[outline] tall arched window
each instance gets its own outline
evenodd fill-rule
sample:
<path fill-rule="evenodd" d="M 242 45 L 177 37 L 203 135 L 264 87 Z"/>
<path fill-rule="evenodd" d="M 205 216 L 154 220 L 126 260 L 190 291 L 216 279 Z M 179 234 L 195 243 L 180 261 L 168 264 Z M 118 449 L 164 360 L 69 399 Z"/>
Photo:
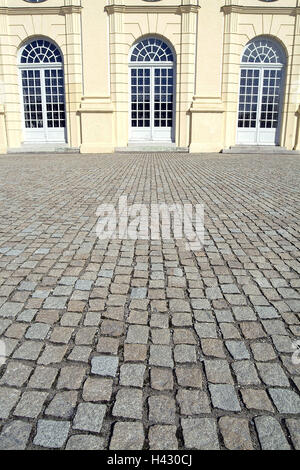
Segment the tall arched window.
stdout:
<path fill-rule="evenodd" d="M 174 53 L 169 45 L 161 39 L 154 37 L 150 37 L 142 40 L 135 44 L 130 53 L 130 59 L 129 63 L 130 71 L 130 95 L 131 99 L 130 120 L 130 141 L 148 141 L 169 142 L 174 140 L 175 92 L 175 66 Z"/>
<path fill-rule="evenodd" d="M 280 138 L 280 125 L 282 110 L 286 57 L 283 49 L 280 44 L 269 38 L 260 37 L 253 40 L 248 43 L 242 55 L 241 66 L 237 142 L 239 144 L 278 145 Z"/>
<path fill-rule="evenodd" d="M 62 55 L 58 47 L 50 41 L 41 38 L 37 38 L 25 44 L 20 52 L 19 61 L 19 66 L 21 77 L 23 104 L 24 128 L 24 142 L 65 142 L 66 115 L 65 108 L 64 76 Z"/>

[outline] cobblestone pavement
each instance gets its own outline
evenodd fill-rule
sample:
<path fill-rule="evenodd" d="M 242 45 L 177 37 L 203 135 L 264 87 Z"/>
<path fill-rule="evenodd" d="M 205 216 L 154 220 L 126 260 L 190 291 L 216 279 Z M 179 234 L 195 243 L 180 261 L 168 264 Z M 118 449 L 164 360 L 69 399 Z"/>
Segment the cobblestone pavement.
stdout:
<path fill-rule="evenodd" d="M 300 336 L 299 156 L 191 155 L 79 155 L 1 156 L 0 161 L 1 206 L 0 247 L 0 332 L 8 358 L 0 370 L 0 449 L 36 449 L 47 448 L 82 449 L 300 449 L 300 366 L 292 362 L 293 344 Z M 174 240 L 147 241 L 113 240 L 106 242 L 95 238 L 96 208 L 103 202 L 117 204 L 120 195 L 128 195 L 128 203 L 186 202 L 205 203 L 205 248 L 197 252 L 186 251 Z"/>

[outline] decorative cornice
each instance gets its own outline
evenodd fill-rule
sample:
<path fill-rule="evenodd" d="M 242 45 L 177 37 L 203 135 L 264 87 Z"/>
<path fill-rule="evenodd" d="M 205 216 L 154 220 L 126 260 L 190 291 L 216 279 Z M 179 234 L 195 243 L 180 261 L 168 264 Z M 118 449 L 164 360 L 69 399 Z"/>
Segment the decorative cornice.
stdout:
<path fill-rule="evenodd" d="M 0 15 L 61 15 L 65 15 L 75 13 L 81 13 L 82 7 L 80 6 L 75 6 L 69 5 L 71 6 L 51 7 L 44 7 L 40 6 L 40 7 L 36 6 L 32 7 L 0 7 Z"/>
<path fill-rule="evenodd" d="M 110 5 L 105 7 L 105 11 L 110 15 L 116 13 L 130 13 L 134 14 L 149 13 L 157 13 L 176 14 L 189 13 L 191 12 L 196 13 L 202 7 L 195 5 L 182 5 L 180 6 L 164 5 Z"/>
<path fill-rule="evenodd" d="M 178 7 L 181 13 L 197 13 L 198 11 L 201 7 L 197 5 L 182 5 Z"/>
<path fill-rule="evenodd" d="M 234 13 L 245 14 L 261 14 L 280 15 L 284 15 L 295 16 L 300 14 L 300 7 L 287 7 L 265 6 L 247 6 L 231 5 L 227 5 L 229 6 L 224 6 L 220 9 L 226 14 Z"/>

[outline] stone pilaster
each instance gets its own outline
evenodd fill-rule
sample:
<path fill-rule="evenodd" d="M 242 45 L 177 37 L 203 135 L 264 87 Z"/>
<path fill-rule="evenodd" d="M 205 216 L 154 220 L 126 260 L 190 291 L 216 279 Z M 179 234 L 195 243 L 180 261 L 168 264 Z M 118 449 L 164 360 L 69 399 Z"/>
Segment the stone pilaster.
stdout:
<path fill-rule="evenodd" d="M 6 118 L 6 105 L 7 73 L 6 64 L 8 60 L 9 49 L 8 48 L 9 44 L 8 25 L 8 18 L 6 13 L 3 10 L 0 14 L 0 153 L 6 153 L 7 149 L 7 141 Z M 0 7 L 7 7 L 7 0 L 0 0 Z"/>
<path fill-rule="evenodd" d="M 224 13 L 224 46 L 222 88 L 222 99 L 224 103 L 226 113 L 224 123 L 224 147 L 226 148 L 236 143 L 237 112 L 239 87 L 240 65 L 240 55 L 241 53 L 238 39 L 238 15 L 235 11 L 225 10 Z M 226 5 L 230 5 L 228 1 Z"/>
<path fill-rule="evenodd" d="M 179 108 L 178 121 L 176 127 L 176 142 L 178 146 L 183 147 L 189 146 L 190 126 L 190 115 L 187 120 L 186 116 L 191 106 L 192 101 L 195 94 L 196 62 L 196 52 L 197 32 L 198 12 L 199 8 L 196 2 L 183 0 L 180 7 L 181 19 L 181 46 L 180 57 L 177 58 L 178 62 L 177 67 L 177 95 Z"/>
<path fill-rule="evenodd" d="M 79 108 L 83 91 L 82 86 L 83 79 L 82 76 L 82 52 L 81 11 L 77 8 L 70 8 L 69 4 L 72 0 L 65 0 L 66 6 L 62 9 L 65 15 L 66 47 L 65 62 L 64 66 L 65 74 L 65 86 L 67 110 L 68 141 L 71 147 L 79 147 L 80 143 L 80 122 L 77 112 Z"/>

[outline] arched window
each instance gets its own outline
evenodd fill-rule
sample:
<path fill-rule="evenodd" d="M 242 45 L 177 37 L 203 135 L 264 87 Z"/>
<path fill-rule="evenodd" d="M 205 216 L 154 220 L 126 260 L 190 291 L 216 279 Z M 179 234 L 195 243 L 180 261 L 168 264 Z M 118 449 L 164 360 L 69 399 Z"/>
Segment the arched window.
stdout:
<path fill-rule="evenodd" d="M 276 41 L 268 37 L 258 37 L 249 42 L 244 49 L 241 60 L 241 70 L 238 120 L 237 143 L 249 145 L 253 144 L 260 145 L 279 145 L 280 141 L 280 126 L 282 110 L 286 57 L 285 53 L 281 45 Z"/>
<path fill-rule="evenodd" d="M 139 42 L 134 48 L 131 55 L 131 61 L 134 62 L 174 62 L 173 54 L 170 48 L 166 43 L 161 40 L 157 38 L 148 38 L 150 39 L 145 39 Z"/>
<path fill-rule="evenodd" d="M 252 64 L 256 63 L 267 64 L 285 64 L 285 58 L 284 53 L 282 49 L 279 44 L 275 44 L 273 40 L 263 38 L 261 39 L 258 38 L 250 42 L 246 47 L 243 54 L 242 59 L 242 63 L 247 63 Z"/>
<path fill-rule="evenodd" d="M 46 40 L 42 39 L 38 39 L 33 41 L 29 43 L 23 48 L 20 61 L 21 64 L 60 63 L 62 63 L 62 57 L 60 52 L 56 45 Z"/>
<path fill-rule="evenodd" d="M 24 124 L 23 129 L 25 142 L 66 142 L 65 132 L 66 123 L 64 81 L 63 60 L 62 55 L 59 49 L 55 44 L 44 38 L 38 38 L 32 40 L 24 45 L 20 52 L 19 59 L 19 66 L 22 83 L 23 113 L 23 120 Z"/>
<path fill-rule="evenodd" d="M 130 141 L 150 141 L 170 142 L 174 141 L 175 101 L 175 67 L 174 54 L 171 47 L 164 41 L 156 37 L 150 37 L 141 40 L 133 46 L 129 56 L 131 103 L 130 126 Z"/>

